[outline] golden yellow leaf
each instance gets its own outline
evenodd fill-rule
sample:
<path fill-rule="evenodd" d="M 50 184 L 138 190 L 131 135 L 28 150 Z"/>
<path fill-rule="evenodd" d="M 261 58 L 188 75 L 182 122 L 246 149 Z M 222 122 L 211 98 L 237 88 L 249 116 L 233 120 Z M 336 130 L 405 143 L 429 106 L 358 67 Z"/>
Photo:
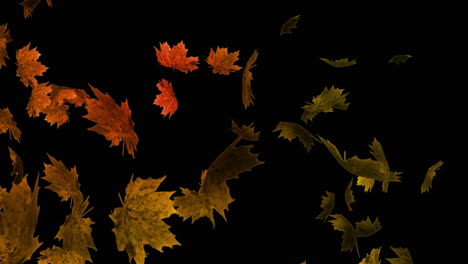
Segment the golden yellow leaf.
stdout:
<path fill-rule="evenodd" d="M 36 49 L 30 49 L 30 43 L 24 47 L 18 50 L 16 54 L 17 64 L 17 72 L 16 76 L 21 78 L 19 79 L 26 87 L 30 86 L 35 87 L 38 83 L 35 77 L 38 76 L 42 76 L 43 74 L 48 68 L 40 63 L 38 60 L 41 55 Z"/>
<path fill-rule="evenodd" d="M 317 219 L 324 220 L 324 223 L 328 217 L 331 213 L 334 208 L 335 204 L 335 194 L 331 192 L 326 191 L 326 195 L 328 196 L 322 196 L 321 208 L 324 210 L 315 218 Z"/>
<path fill-rule="evenodd" d="M 277 126 L 273 131 L 273 132 L 280 131 L 278 138 L 282 137 L 291 141 L 295 138 L 297 137 L 302 143 L 308 152 L 311 148 L 314 144 L 314 140 L 320 142 L 319 139 L 312 134 L 306 129 L 302 126 L 296 123 L 290 122 L 279 122 Z"/>
<path fill-rule="evenodd" d="M 206 171 L 202 172 L 200 189 L 196 192 L 185 188 L 181 188 L 183 196 L 174 197 L 174 204 L 177 208 L 177 213 L 185 219 L 192 218 L 192 223 L 202 217 L 209 217 L 214 229 L 215 225 L 213 210 L 217 212 L 227 221 L 224 211 L 228 209 L 228 205 L 234 201 L 229 192 L 229 188 L 226 181 L 232 179 L 236 179 L 240 173 L 249 171 L 254 167 L 264 163 L 257 159 L 258 154 L 254 154 L 250 152 L 253 145 L 249 145 L 236 147 L 236 144 L 247 135 L 254 134 L 252 124 L 249 129 L 245 129 L 246 133 L 239 133 L 238 137 L 223 151 L 209 167 Z M 256 137 L 248 136 L 248 140 L 256 141 Z M 234 125 L 238 128 L 233 127 L 232 131 L 239 131 L 238 126 Z"/>
<path fill-rule="evenodd" d="M 300 15 L 297 15 L 290 18 L 285 22 L 282 25 L 280 31 L 280 36 L 284 35 L 285 34 L 291 34 L 293 29 L 297 28 L 297 24 L 300 18 Z"/>
<path fill-rule="evenodd" d="M 395 264 L 413 264 L 412 258 L 410 253 L 408 249 L 406 248 L 398 248 L 390 247 L 395 253 L 398 257 L 396 258 L 386 258 L 390 263 Z"/>
<path fill-rule="evenodd" d="M 242 79 L 242 98 L 243 104 L 246 110 L 250 105 L 253 105 L 254 96 L 251 87 L 251 82 L 253 79 L 252 73 L 250 70 L 254 67 L 255 67 L 254 63 L 256 62 L 258 55 L 258 53 L 256 49 L 255 49 L 253 53 L 249 59 L 248 60 L 244 68 Z"/>
<path fill-rule="evenodd" d="M 84 264 L 86 260 L 84 260 L 82 256 L 76 252 L 67 250 L 63 250 L 65 249 L 58 247 L 54 246 L 51 248 L 47 249 L 40 252 L 41 256 L 38 259 L 38 264 Z"/>
<path fill-rule="evenodd" d="M 11 174 L 11 175 L 15 177 L 13 181 L 15 184 L 19 184 L 23 178 L 24 177 L 24 173 L 23 162 L 21 158 L 14 150 L 9 147 L 10 160 L 11 159 L 12 160 L 12 164 L 13 168 Z"/>
<path fill-rule="evenodd" d="M 353 184 L 353 179 L 351 179 L 351 180 L 347 187 L 345 191 L 344 198 L 345 196 L 345 201 L 347 205 L 349 211 L 353 211 L 352 210 L 351 204 L 355 202 L 354 196 L 352 191 L 351 188 Z"/>
<path fill-rule="evenodd" d="M 5 59 L 9 59 L 9 57 L 7 51 L 7 44 L 12 41 L 12 39 L 9 31 L 7 27 L 7 24 L 2 24 L 4 25 L 0 25 L 0 69 L 4 66 L 6 65 Z"/>
<path fill-rule="evenodd" d="M 115 226 L 112 230 L 116 237 L 117 247 L 119 251 L 126 251 L 129 257 L 129 262 L 134 259 L 137 264 L 144 264 L 146 254 L 144 246 L 148 245 L 157 250 L 162 252 L 164 247 L 172 247 L 180 244 L 169 230 L 169 226 L 162 220 L 176 213 L 170 198 L 174 192 L 155 192 L 165 177 L 157 179 L 144 179 L 138 178 L 134 181 L 132 177 L 126 188 L 126 195 L 121 207 L 115 208 L 110 216 Z"/>
<path fill-rule="evenodd" d="M 350 62 L 348 58 L 347 58 L 335 60 L 331 60 L 324 58 L 320 58 L 320 60 L 324 61 L 324 62 L 333 67 L 339 68 L 348 67 L 357 64 L 356 60 L 351 60 Z"/>
<path fill-rule="evenodd" d="M 16 123 L 14 120 L 13 116 L 7 107 L 4 109 L 0 109 L 0 134 L 6 133 L 8 130 L 9 134 L 11 140 L 12 136 L 16 141 L 20 142 L 21 132 L 16 125 Z"/>
<path fill-rule="evenodd" d="M 60 161 L 56 160 L 53 156 L 48 155 L 49 159 L 53 163 L 49 164 L 44 163 L 44 170 L 45 176 L 42 178 L 52 184 L 44 188 L 51 190 L 56 193 L 62 198 L 62 201 L 68 201 L 72 197 L 78 198 L 81 194 L 76 167 L 74 167 L 70 170 Z M 73 201 L 76 202 L 80 202 L 80 201 Z M 83 199 L 81 198 L 81 203 Z"/>
<path fill-rule="evenodd" d="M 408 54 L 404 55 L 395 55 L 387 62 L 397 64 L 403 63 L 406 63 L 407 60 L 413 57 L 411 56 L 413 55 L 409 55 Z"/>
<path fill-rule="evenodd" d="M 314 118 L 317 114 L 322 113 L 332 112 L 336 109 L 343 110 L 347 110 L 350 103 L 347 103 L 346 101 L 348 93 L 343 94 L 344 89 L 335 88 L 333 85 L 329 90 L 326 86 L 320 95 L 313 97 L 312 102 L 306 102 L 306 105 L 303 107 L 304 111 L 301 117 L 301 120 L 306 123 Z"/>
<path fill-rule="evenodd" d="M 437 163 L 428 168 L 428 169 L 423 182 L 421 186 L 421 193 L 428 192 L 432 186 L 432 181 L 433 179 L 436 175 L 436 171 L 443 165 L 443 161 L 438 161 Z"/>
<path fill-rule="evenodd" d="M 380 247 L 378 248 L 372 249 L 370 253 L 366 254 L 366 257 L 358 264 L 380 264 L 380 253 L 381 249 Z"/>
<path fill-rule="evenodd" d="M 39 247 L 43 243 L 39 243 L 38 236 L 34 237 L 34 234 L 38 219 L 39 209 L 37 202 L 39 188 L 37 178 L 32 191 L 28 184 L 26 175 L 19 184 L 13 184 L 9 192 L 0 187 L 0 228 L 0 256 L 0 263 L 17 264 L 21 264 L 30 259 L 32 255 Z"/>

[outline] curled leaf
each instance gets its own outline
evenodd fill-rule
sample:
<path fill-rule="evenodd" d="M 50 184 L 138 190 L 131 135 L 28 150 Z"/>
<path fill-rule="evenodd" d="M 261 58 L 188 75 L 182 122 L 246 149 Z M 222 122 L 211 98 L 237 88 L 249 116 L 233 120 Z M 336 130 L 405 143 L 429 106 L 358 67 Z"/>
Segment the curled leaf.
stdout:
<path fill-rule="evenodd" d="M 7 24 L 2 24 L 4 25 L 0 25 L 0 69 L 4 66 L 6 65 L 5 59 L 9 59 L 9 57 L 7 51 L 7 44 L 12 41 L 12 39 L 10 33 L 8 29 Z"/>
<path fill-rule="evenodd" d="M 436 171 L 440 169 L 440 168 L 443 164 L 443 161 L 438 161 L 437 163 L 428 168 L 423 182 L 421 186 L 421 193 L 428 192 L 432 186 L 432 183 L 433 179 L 436 175 Z"/>
<path fill-rule="evenodd" d="M 257 49 L 256 51 L 255 49 L 253 53 L 251 56 L 248 60 L 244 68 L 242 79 L 242 98 L 243 104 L 246 110 L 250 105 L 253 105 L 253 101 L 255 97 L 254 97 L 251 86 L 251 82 L 253 79 L 252 73 L 250 70 L 255 66 L 254 64 L 257 59 L 258 55 Z"/>
<path fill-rule="evenodd" d="M 6 109 L 0 109 L 0 134 L 2 134 L 8 132 L 11 140 L 12 136 L 16 141 L 20 142 L 21 132 L 18 127 L 17 127 L 12 115 L 8 108 L 4 108 Z"/>
<path fill-rule="evenodd" d="M 317 219 L 326 221 L 326 220 L 331 213 L 334 208 L 335 204 L 335 194 L 327 191 L 326 194 L 328 196 L 322 196 L 321 208 L 323 209 L 322 212 L 315 218 Z"/>
<path fill-rule="evenodd" d="M 335 60 L 331 60 L 324 58 L 320 58 L 322 61 L 333 67 L 339 68 L 348 67 L 357 64 L 356 60 L 355 59 L 350 61 L 348 60 L 350 59 L 346 58 Z"/>
<path fill-rule="evenodd" d="M 306 105 L 303 107 L 304 111 L 301 117 L 301 120 L 306 123 L 314 118 L 318 114 L 323 112 L 324 113 L 332 112 L 336 109 L 343 110 L 347 110 L 350 103 L 347 103 L 346 101 L 348 93 L 343 94 L 343 89 L 336 88 L 333 86 L 329 89 L 325 87 L 321 94 L 312 98 L 312 102 L 306 102 Z"/>
<path fill-rule="evenodd" d="M 347 205 L 349 211 L 353 211 L 352 210 L 351 204 L 355 202 L 354 196 L 352 191 L 351 188 L 353 184 L 353 179 L 351 179 L 351 180 L 347 187 L 345 191 L 344 198 L 345 196 L 345 201 Z"/>
<path fill-rule="evenodd" d="M 398 248 L 390 247 L 393 252 L 399 257 L 395 258 L 386 258 L 390 263 L 395 264 L 413 264 L 412 258 L 410 253 L 408 249 L 406 248 Z"/>
<path fill-rule="evenodd" d="M 13 182 L 16 184 L 19 184 L 23 178 L 24 177 L 24 173 L 23 162 L 21 158 L 14 150 L 9 147 L 9 150 L 10 158 L 12 162 L 13 169 L 12 170 L 11 175 L 15 177 Z"/>
<path fill-rule="evenodd" d="M 316 141 L 320 142 L 318 138 L 317 138 L 313 135 L 306 129 L 302 126 L 296 123 L 290 122 L 279 122 L 277 126 L 273 131 L 273 132 L 280 131 L 279 138 L 282 137 L 291 141 L 295 138 L 297 137 L 303 144 L 307 151 L 310 151 L 311 147 L 314 145 L 314 141 Z"/>
<path fill-rule="evenodd" d="M 284 35 L 285 34 L 290 34 L 292 33 L 292 29 L 296 29 L 297 28 L 297 24 L 300 18 L 300 15 L 296 15 L 288 19 L 287 21 L 282 24 L 280 31 L 280 36 Z"/>

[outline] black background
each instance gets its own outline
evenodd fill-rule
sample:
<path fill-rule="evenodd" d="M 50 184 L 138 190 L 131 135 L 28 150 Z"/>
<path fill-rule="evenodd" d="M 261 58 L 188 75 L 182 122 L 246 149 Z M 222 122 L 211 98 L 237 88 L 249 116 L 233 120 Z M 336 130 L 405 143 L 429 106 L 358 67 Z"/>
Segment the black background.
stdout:
<path fill-rule="evenodd" d="M 55 1 L 50 9 L 44 2 L 38 5 L 30 18 L 24 19 L 19 1 L 1 1 L 0 6 L 0 24 L 7 23 L 14 41 L 7 45 L 10 58 L 0 72 L 0 108 L 9 107 L 22 133 L 21 144 L 9 139 L 7 134 L 0 135 L 0 170 L 2 187 L 11 186 L 8 146 L 12 147 L 23 159 L 30 182 L 42 169 L 48 153 L 68 166 L 77 166 L 82 189 L 94 208 L 88 215 L 95 223 L 92 232 L 98 251 L 90 250 L 95 263 L 128 263 L 127 253 L 117 251 L 112 222 L 108 216 L 114 208 L 120 206 L 118 193 L 123 194 L 131 176 L 146 178 L 167 176 L 159 190 L 198 189 L 201 172 L 236 138 L 229 128 L 232 120 L 245 125 L 253 121 L 262 135 L 254 150 L 265 163 L 229 182 L 231 194 L 236 200 L 229 208 L 227 223 L 216 213 L 216 229 L 204 218 L 192 224 L 175 215 L 165 220 L 181 245 L 161 253 L 147 246 L 147 263 L 299 263 L 306 259 L 311 263 L 359 263 L 356 252 L 341 252 L 341 232 L 333 231 L 331 224 L 315 220 L 320 211 L 321 196 L 330 191 L 336 194 L 335 213 L 344 214 L 351 222 L 379 216 L 383 229 L 372 237 L 358 240 L 362 257 L 374 247 L 383 247 L 381 257 L 395 257 L 388 247 L 408 247 L 415 263 L 444 262 L 458 257 L 464 222 L 460 215 L 464 207 L 461 179 L 467 174 L 455 169 L 466 161 L 464 134 L 464 87 L 455 81 L 454 69 L 463 65 L 454 49 L 466 38 L 461 26 L 466 11 L 457 7 L 396 5 L 378 6 L 353 4 L 348 6 L 294 6 L 288 1 L 258 7 L 240 2 L 204 4 L 175 1 Z M 122 153 L 121 146 L 111 148 L 103 136 L 87 131 L 94 123 L 81 117 L 87 113 L 85 109 L 70 109 L 70 121 L 57 129 L 40 118 L 29 118 L 25 109 L 32 89 L 23 86 L 16 75 L 15 52 L 29 43 L 42 54 L 39 60 L 50 69 L 38 81 L 79 88 L 91 93 L 88 83 L 109 94 L 119 103 L 128 99 L 139 140 L 135 159 Z M 301 107 L 331 84 L 348 92 L 349 110 L 320 115 L 307 126 L 309 130 L 330 140 L 349 155 L 368 157 L 368 145 L 375 136 L 382 144 L 392 170 L 403 172 L 402 182 L 390 184 L 389 193 L 382 193 L 380 183 L 369 193 L 364 193 L 361 187 L 353 187 L 356 200 L 353 212 L 348 212 L 343 199 L 344 191 L 351 177 L 333 158 L 323 146 L 317 145 L 308 153 L 298 141 L 289 142 L 272 132 L 279 121 L 300 122 Z M 256 104 L 245 111 L 241 99 L 241 70 L 226 76 L 212 74 L 205 61 L 210 49 L 218 46 L 240 51 L 238 66 L 243 66 L 255 48 L 259 51 L 252 84 Z M 53 239 L 69 211 L 69 203 L 62 203 L 55 193 L 41 188 L 39 199 L 41 208 L 37 230 L 42 246 L 38 251 L 59 243 Z M 190 56 L 199 56 L 199 69 L 186 74 L 158 65 L 153 47 L 164 41 L 173 45 L 183 40 Z M 180 109 L 169 119 L 160 114 L 161 108 L 152 104 L 157 92 L 155 84 L 163 78 L 172 81 Z M 420 194 L 420 187 L 427 168 L 440 160 L 444 161 L 429 193 Z M 358 65 L 341 69 L 333 68 L 320 61 L 320 57 L 357 59 Z M 301 18 L 293 34 L 279 36 L 280 25 L 289 18 L 299 14 Z M 389 64 L 388 59 L 397 54 L 410 54 L 414 56 L 405 64 Z"/>

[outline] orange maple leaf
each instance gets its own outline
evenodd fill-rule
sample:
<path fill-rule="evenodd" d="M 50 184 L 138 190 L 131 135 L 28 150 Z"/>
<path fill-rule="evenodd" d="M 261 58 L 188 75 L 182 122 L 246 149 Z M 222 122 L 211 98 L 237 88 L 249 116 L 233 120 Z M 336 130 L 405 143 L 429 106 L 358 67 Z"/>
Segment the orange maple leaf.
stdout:
<path fill-rule="evenodd" d="M 176 45 L 171 48 L 166 41 L 160 45 L 160 51 L 155 47 L 157 59 L 159 63 L 163 66 L 175 69 L 185 73 L 198 69 L 197 65 L 198 63 L 198 57 L 186 57 L 188 49 L 185 49 L 185 44 L 184 46 L 183 40 Z"/>
<path fill-rule="evenodd" d="M 7 43 L 11 42 L 12 40 L 10 33 L 7 27 L 7 24 L 3 24 L 5 25 L 0 25 L 0 69 L 4 66 L 6 65 L 5 60 L 5 59 L 9 59 L 6 47 Z"/>
<path fill-rule="evenodd" d="M 178 107 L 178 103 L 174 92 L 173 93 L 173 88 L 171 83 L 164 79 L 163 79 L 156 85 L 161 92 L 161 94 L 158 94 L 155 99 L 153 104 L 162 107 L 163 109 L 161 113 L 162 115 L 167 116 L 168 113 L 169 115 L 169 119 L 175 113 Z"/>
<path fill-rule="evenodd" d="M 139 140 L 138 136 L 133 129 L 135 124 L 131 118 L 131 112 L 127 100 L 119 106 L 112 98 L 111 96 L 106 93 L 104 94 L 90 85 L 93 92 L 97 99 L 86 99 L 86 107 L 88 114 L 83 117 L 97 123 L 96 125 L 88 129 L 104 136 L 108 141 L 112 141 L 110 146 L 118 146 L 122 140 L 123 142 L 123 147 L 134 159 L 134 152 L 136 151 L 136 147 Z"/>
<path fill-rule="evenodd" d="M 18 68 L 17 69 L 17 77 L 20 77 L 20 81 L 27 87 L 30 86 L 36 86 L 38 83 L 34 76 L 41 76 L 48 68 L 37 61 L 41 54 L 35 49 L 29 49 L 30 43 L 24 47 L 18 50 L 16 54 L 17 64 Z"/>
<path fill-rule="evenodd" d="M 24 1 L 19 4 L 23 6 L 24 16 L 26 18 L 30 17 L 32 14 L 32 13 L 36 7 L 41 1 L 42 0 L 22 0 Z M 47 0 L 47 3 L 49 7 L 52 7 L 52 0 Z"/>
<path fill-rule="evenodd" d="M 239 51 L 234 51 L 236 52 L 228 53 L 228 48 L 221 48 L 217 47 L 216 52 L 212 48 L 206 61 L 212 68 L 213 73 L 217 73 L 225 75 L 229 75 L 232 72 L 242 69 L 242 67 L 233 64 L 238 60 Z"/>
<path fill-rule="evenodd" d="M 8 131 L 11 139 L 12 136 L 16 141 L 20 141 L 21 132 L 16 125 L 16 123 L 13 118 L 13 116 L 7 107 L 6 109 L 0 109 L 0 134 L 6 133 Z"/>

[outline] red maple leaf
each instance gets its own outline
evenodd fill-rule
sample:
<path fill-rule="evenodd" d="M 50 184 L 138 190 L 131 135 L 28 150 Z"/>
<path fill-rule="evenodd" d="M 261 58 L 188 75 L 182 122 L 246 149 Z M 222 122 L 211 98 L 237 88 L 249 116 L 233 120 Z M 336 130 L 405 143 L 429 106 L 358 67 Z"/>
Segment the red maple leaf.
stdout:
<path fill-rule="evenodd" d="M 160 51 L 155 47 L 157 59 L 159 63 L 163 66 L 175 69 L 185 73 L 198 69 L 197 65 L 198 63 L 198 57 L 186 57 L 188 49 L 185 49 L 185 44 L 184 46 L 183 40 L 176 45 L 171 48 L 166 41 L 160 45 Z"/>
<path fill-rule="evenodd" d="M 161 92 L 161 94 L 158 94 L 155 99 L 153 104 L 163 107 L 161 114 L 165 116 L 169 113 L 169 118 L 174 114 L 178 107 L 178 103 L 174 92 L 173 93 L 173 88 L 171 83 L 164 79 L 163 79 L 156 85 Z"/>
<path fill-rule="evenodd" d="M 229 75 L 230 73 L 241 69 L 242 67 L 233 64 L 238 60 L 239 51 L 234 51 L 236 52 L 228 53 L 228 48 L 221 48 L 217 47 L 216 52 L 211 48 L 208 58 L 206 60 L 207 62 L 212 68 L 213 73 L 217 73 L 225 75 Z"/>
<path fill-rule="evenodd" d="M 134 159 L 134 153 L 139 140 L 138 136 L 133 129 L 135 124 L 131 118 L 131 112 L 127 100 L 119 106 L 112 98 L 109 94 L 104 94 L 90 85 L 93 92 L 97 99 L 86 99 L 86 107 L 88 114 L 83 117 L 97 123 L 96 125 L 88 129 L 104 136 L 108 141 L 112 141 L 110 146 L 118 146 L 122 140 L 123 142 L 123 147 Z"/>

